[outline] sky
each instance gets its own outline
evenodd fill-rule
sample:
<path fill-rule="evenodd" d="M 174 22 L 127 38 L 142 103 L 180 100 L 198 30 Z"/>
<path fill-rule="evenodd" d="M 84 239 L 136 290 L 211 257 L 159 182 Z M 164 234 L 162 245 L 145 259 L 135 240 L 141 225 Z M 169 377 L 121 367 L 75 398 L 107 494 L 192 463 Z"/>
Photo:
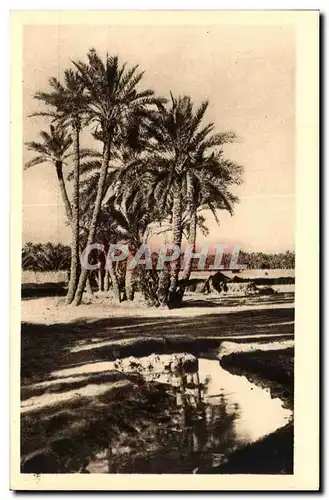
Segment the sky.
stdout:
<path fill-rule="evenodd" d="M 32 95 L 38 90 L 47 88 L 48 77 L 55 76 L 61 80 L 64 69 L 72 65 L 71 60 L 85 59 L 89 48 L 95 48 L 101 56 L 116 54 L 131 65 L 138 64 L 145 72 L 141 87 L 154 89 L 160 95 L 169 96 L 169 89 L 174 95 L 189 94 L 196 105 L 207 98 L 210 104 L 205 117 L 207 122 L 215 122 L 216 132 L 233 131 L 239 136 L 236 143 L 225 146 L 225 155 L 244 166 L 243 184 L 233 191 L 241 198 L 233 217 L 223 211 L 219 212 L 220 226 L 206 213 L 209 235 L 205 237 L 198 233 L 198 242 L 234 244 L 247 251 L 279 252 L 294 249 L 295 203 L 295 34 L 292 26 L 225 25 L 203 26 L 37 26 L 24 27 L 23 65 L 24 142 L 38 139 L 39 130 L 47 130 L 48 124 L 43 118 L 32 118 L 28 116 L 39 108 Z M 64 213 L 54 167 L 50 165 L 40 165 L 23 172 L 23 241 L 70 243 L 70 230 L 65 224 Z M 33 154 L 24 148 L 23 163 L 32 158 Z"/>

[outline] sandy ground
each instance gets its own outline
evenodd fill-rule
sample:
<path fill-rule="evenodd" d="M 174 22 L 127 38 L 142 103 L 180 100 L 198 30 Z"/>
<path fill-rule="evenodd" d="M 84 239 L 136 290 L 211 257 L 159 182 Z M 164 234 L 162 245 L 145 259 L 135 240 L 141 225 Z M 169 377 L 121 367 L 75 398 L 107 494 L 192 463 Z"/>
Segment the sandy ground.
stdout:
<path fill-rule="evenodd" d="M 293 291 L 290 287 L 286 294 L 279 293 L 272 296 L 258 296 L 242 297 L 226 296 L 195 294 L 187 295 L 184 301 L 184 306 L 178 309 L 156 308 L 146 307 L 139 296 L 133 303 L 125 302 L 114 304 L 106 293 L 98 293 L 92 298 L 85 297 L 86 302 L 77 307 L 71 306 L 64 306 L 64 297 L 41 297 L 22 300 L 21 317 L 22 322 L 29 322 L 48 325 L 59 323 L 67 323 L 87 319 L 98 319 L 117 317 L 127 317 L 128 321 L 132 317 L 166 318 L 177 317 L 187 318 L 204 315 L 213 315 L 233 313 L 251 310 L 286 308 L 293 308 Z"/>

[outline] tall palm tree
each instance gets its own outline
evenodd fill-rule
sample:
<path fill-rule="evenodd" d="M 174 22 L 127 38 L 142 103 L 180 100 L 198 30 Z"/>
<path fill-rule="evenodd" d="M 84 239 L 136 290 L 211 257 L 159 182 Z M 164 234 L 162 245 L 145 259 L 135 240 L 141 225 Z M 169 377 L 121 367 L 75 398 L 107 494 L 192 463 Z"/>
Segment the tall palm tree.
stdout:
<path fill-rule="evenodd" d="M 26 145 L 28 150 L 38 153 L 38 155 L 26 163 L 24 168 L 27 169 L 31 167 L 45 163 L 51 163 L 56 169 L 56 174 L 68 222 L 70 223 L 72 218 L 72 211 L 63 175 L 63 165 L 72 153 L 68 151 L 72 143 L 72 139 L 63 126 L 57 124 L 56 126 L 50 125 L 50 132 L 42 131 L 40 132 L 41 140 L 40 142 L 27 142 Z"/>
<path fill-rule="evenodd" d="M 81 163 L 80 174 L 81 172 L 80 192 L 81 204 L 80 208 L 81 214 L 80 220 L 81 224 L 82 238 L 83 245 L 87 245 L 90 223 L 92 217 L 95 204 L 100 173 L 102 163 L 95 154 L 95 158 Z M 118 167 L 110 165 L 104 185 L 104 194 L 97 222 L 96 230 L 94 236 L 94 241 L 103 244 L 107 252 L 110 243 L 116 243 L 118 238 L 124 238 L 126 234 L 118 224 L 117 215 L 119 214 L 114 210 L 113 214 L 110 213 L 111 207 L 106 195 L 117 179 Z M 119 281 L 116 275 L 115 269 L 110 262 L 105 271 L 104 282 L 104 289 L 108 291 L 109 278 L 111 278 L 113 292 L 115 300 L 120 301 L 119 285 Z M 99 282 L 103 282 L 103 265 L 99 270 Z M 73 173 L 69 172 L 68 179 L 71 180 Z M 106 265 L 104 260 L 101 264 Z"/>
<path fill-rule="evenodd" d="M 72 220 L 71 227 L 72 231 L 71 254 L 71 264 L 70 279 L 66 301 L 68 305 L 73 301 L 74 295 L 77 287 L 79 275 L 79 181 L 80 159 L 80 136 L 83 113 L 87 102 L 84 92 L 84 86 L 79 74 L 71 69 L 64 70 L 64 86 L 55 78 L 50 78 L 49 83 L 50 91 L 41 91 L 36 93 L 34 97 L 39 100 L 43 101 L 46 105 L 52 107 L 53 111 L 49 113 L 37 113 L 40 115 L 50 115 L 57 121 L 63 125 L 69 126 L 72 132 L 74 171 L 74 181 L 72 201 Z"/>
<path fill-rule="evenodd" d="M 190 226 L 191 239 L 195 242 L 196 228 L 196 210 L 201 204 L 210 209 L 217 218 L 216 209 L 225 207 L 231 211 L 233 203 L 238 200 L 229 192 L 232 185 L 240 183 L 242 168 L 233 162 L 224 158 L 221 146 L 226 143 L 234 141 L 236 137 L 234 133 L 214 133 L 214 123 L 202 124 L 203 119 L 208 106 L 207 100 L 194 111 L 191 97 L 183 96 L 176 98 L 171 94 L 171 101 L 168 107 L 159 106 L 159 111 L 153 113 L 148 128 L 154 144 L 153 152 L 149 154 L 143 166 L 144 174 L 152 173 L 154 177 L 153 188 L 150 193 L 154 203 L 158 204 L 164 211 L 169 205 L 171 209 L 172 231 L 172 242 L 181 249 L 183 229 L 183 211 L 188 210 L 191 219 Z M 177 294 L 180 266 L 180 259 L 172 261 L 169 292 L 169 302 L 174 303 L 180 299 Z"/>
<path fill-rule="evenodd" d="M 198 224 L 202 230 L 199 212 L 207 209 L 211 211 L 218 225 L 220 225 L 218 214 L 218 210 L 227 210 L 232 216 L 234 213 L 234 205 L 238 202 L 238 198 L 231 193 L 228 189 L 230 185 L 240 183 L 239 167 L 232 163 L 222 158 L 221 154 L 213 155 L 209 158 L 203 158 L 203 162 L 200 162 L 200 168 L 204 168 L 203 175 L 208 167 L 211 171 L 212 175 L 209 177 L 204 175 L 200 178 L 195 177 L 191 171 L 188 171 L 186 177 L 186 196 L 187 212 L 186 216 L 188 220 L 188 231 L 187 239 L 193 253 L 196 251 L 196 242 L 197 230 Z M 182 296 L 191 274 L 192 266 L 192 258 L 185 263 L 180 284 L 180 295 Z M 217 176 L 222 181 L 219 185 L 214 182 L 213 175 Z"/>
<path fill-rule="evenodd" d="M 148 106 L 160 102 L 155 98 L 152 90 L 138 91 L 137 87 L 143 76 L 143 72 L 137 72 L 138 65 L 128 69 L 126 63 L 120 64 L 117 56 L 111 57 L 107 54 L 104 63 L 94 49 L 88 52 L 88 63 L 78 62 L 74 63 L 85 88 L 89 101 L 86 108 L 89 125 L 95 125 L 94 135 L 103 143 L 103 154 L 101 168 L 99 173 L 97 189 L 93 212 L 90 223 L 87 244 L 92 244 L 95 236 L 99 216 L 104 195 L 104 191 L 108 170 L 109 163 L 112 157 L 112 150 L 119 141 L 123 131 L 127 126 L 133 117 Z M 82 269 L 74 301 L 74 305 L 80 305 L 87 277 L 87 269 Z"/>

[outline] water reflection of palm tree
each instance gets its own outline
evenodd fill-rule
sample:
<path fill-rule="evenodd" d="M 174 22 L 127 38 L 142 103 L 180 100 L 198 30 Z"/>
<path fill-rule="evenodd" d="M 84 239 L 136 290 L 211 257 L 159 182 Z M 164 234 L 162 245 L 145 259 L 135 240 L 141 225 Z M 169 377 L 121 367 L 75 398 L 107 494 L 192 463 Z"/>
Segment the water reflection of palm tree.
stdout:
<path fill-rule="evenodd" d="M 201 466 L 212 466 L 214 455 L 225 455 L 235 448 L 237 440 L 234 423 L 238 413 L 238 408 L 229 406 L 227 399 L 223 394 L 214 399 L 207 396 L 210 378 L 200 381 L 200 375 L 198 370 L 185 370 L 180 366 L 168 375 L 168 384 L 163 395 L 154 406 L 158 410 L 153 414 L 150 408 L 150 398 L 154 393 L 155 389 L 152 383 L 148 386 L 150 392 L 143 403 L 139 398 L 134 410 L 121 414 L 115 439 L 111 440 L 111 448 L 107 455 L 107 471 L 112 472 L 165 473 L 190 473 Z M 135 433 L 124 428 L 126 420 L 127 426 L 135 428 Z M 112 448 L 117 451 L 112 455 Z"/>
<path fill-rule="evenodd" d="M 180 424 L 184 430 L 182 434 L 180 443 L 183 457 L 190 456 L 196 467 L 200 462 L 211 458 L 212 453 L 225 454 L 232 451 L 235 447 L 237 438 L 234 423 L 238 415 L 238 405 L 229 411 L 227 399 L 221 393 L 219 401 L 215 404 L 210 404 L 207 400 L 207 392 L 210 379 L 207 379 L 201 384 L 198 369 L 191 373 L 186 373 L 182 368 L 176 376 L 180 382 L 176 384 L 176 402 L 181 415 L 181 419 Z"/>

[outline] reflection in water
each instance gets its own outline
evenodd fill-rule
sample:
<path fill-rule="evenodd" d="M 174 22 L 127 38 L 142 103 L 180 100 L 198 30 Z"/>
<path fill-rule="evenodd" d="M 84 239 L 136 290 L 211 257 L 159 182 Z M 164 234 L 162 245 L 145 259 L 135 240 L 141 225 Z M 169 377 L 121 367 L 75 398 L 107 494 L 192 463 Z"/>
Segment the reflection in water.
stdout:
<path fill-rule="evenodd" d="M 281 400 L 273 399 L 267 391 L 256 386 L 243 377 L 230 374 L 221 368 L 218 361 L 199 359 L 198 366 L 191 364 L 183 368 L 182 364 L 176 363 L 175 368 L 166 366 L 165 355 L 156 358 L 161 361 L 162 371 L 154 370 L 148 364 L 146 377 L 148 389 L 161 385 L 163 398 L 156 403 L 157 408 L 152 410 L 152 405 L 136 407 L 125 417 L 129 423 L 128 428 L 121 423 L 112 434 L 108 448 L 98 453 L 90 459 L 85 472 L 98 473 L 196 473 L 201 464 L 203 467 L 220 465 L 229 453 L 273 431 L 287 423 L 292 412 L 283 408 Z M 141 364 L 135 367 L 136 371 L 141 371 L 143 364 L 141 359 Z"/>

